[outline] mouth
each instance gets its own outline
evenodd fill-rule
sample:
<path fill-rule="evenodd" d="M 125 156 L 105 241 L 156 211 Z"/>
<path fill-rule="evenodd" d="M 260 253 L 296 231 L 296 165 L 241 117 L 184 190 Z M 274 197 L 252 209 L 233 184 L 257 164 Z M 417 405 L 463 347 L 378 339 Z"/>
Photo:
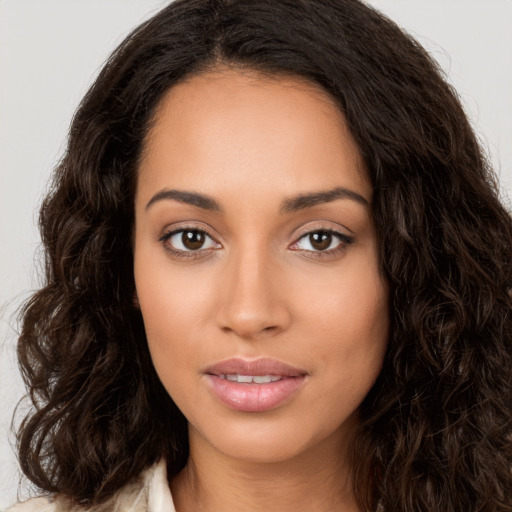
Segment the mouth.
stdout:
<path fill-rule="evenodd" d="M 219 374 L 218 377 L 229 381 L 234 382 L 249 384 L 266 384 L 278 381 L 283 379 L 285 377 L 278 375 L 264 375 L 260 376 L 252 375 L 228 374 Z"/>
<path fill-rule="evenodd" d="M 227 380 L 234 380 L 232 376 L 243 377 L 278 377 L 282 378 L 291 377 L 298 377 L 306 375 L 307 371 L 292 366 L 277 360 L 265 358 L 250 360 L 239 358 L 231 358 L 215 364 L 206 369 L 205 373 L 213 375 L 222 376 L 225 378 L 231 377 Z"/>
<path fill-rule="evenodd" d="M 268 359 L 247 360 L 236 358 L 220 362 L 210 367 L 204 372 L 210 389 L 215 397 L 224 405 L 231 409 L 244 412 L 263 412 L 282 406 L 291 401 L 307 380 L 308 373 L 304 370 L 296 368 L 276 360 Z"/>

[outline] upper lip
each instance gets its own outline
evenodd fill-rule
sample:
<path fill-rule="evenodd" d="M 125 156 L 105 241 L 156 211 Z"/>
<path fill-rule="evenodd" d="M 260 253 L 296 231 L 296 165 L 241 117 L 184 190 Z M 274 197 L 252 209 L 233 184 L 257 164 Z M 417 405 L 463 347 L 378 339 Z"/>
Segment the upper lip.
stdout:
<path fill-rule="evenodd" d="M 306 371 L 292 366 L 277 360 L 265 358 L 250 360 L 239 358 L 231 358 L 217 363 L 207 368 L 205 373 L 213 375 L 221 375 L 232 374 L 258 376 L 271 375 L 276 375 L 290 377 L 297 377 L 307 375 Z"/>

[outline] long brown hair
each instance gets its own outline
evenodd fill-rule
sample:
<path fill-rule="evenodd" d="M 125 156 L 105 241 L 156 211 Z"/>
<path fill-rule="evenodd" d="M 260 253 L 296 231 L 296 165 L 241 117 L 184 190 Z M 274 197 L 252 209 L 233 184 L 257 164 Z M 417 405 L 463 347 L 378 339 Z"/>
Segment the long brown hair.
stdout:
<path fill-rule="evenodd" d="M 360 148 L 374 187 L 373 214 L 378 231 L 382 271 L 390 284 L 391 335 L 382 373 L 361 407 L 362 424 L 352 451 L 355 493 L 362 510 L 395 512 L 512 511 L 512 332 L 510 287 L 512 283 L 512 223 L 499 199 L 495 180 L 456 95 L 426 52 L 390 20 L 356 0 L 177 0 L 132 32 L 110 58 L 82 102 L 72 122 L 67 150 L 54 175 L 53 187 L 41 207 L 40 224 L 46 259 L 46 283 L 25 305 L 18 351 L 21 368 L 34 407 L 18 429 L 19 460 L 24 473 L 42 490 L 59 493 L 83 505 L 103 502 L 159 457 L 166 457 L 170 476 L 185 466 L 188 454 L 187 421 L 160 384 L 150 360 L 140 311 L 133 306 L 134 287 L 131 239 L 136 172 L 142 145 L 158 102 L 169 88 L 187 77 L 222 64 L 277 75 L 286 74 L 304 77 L 322 86 L 337 101 Z"/>

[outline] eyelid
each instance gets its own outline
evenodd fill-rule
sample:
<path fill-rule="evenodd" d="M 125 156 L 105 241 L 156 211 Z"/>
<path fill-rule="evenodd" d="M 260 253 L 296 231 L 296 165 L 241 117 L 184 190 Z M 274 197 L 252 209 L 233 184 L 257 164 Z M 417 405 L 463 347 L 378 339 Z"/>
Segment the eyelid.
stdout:
<path fill-rule="evenodd" d="M 302 237 L 319 231 L 324 231 L 338 235 L 344 238 L 353 239 L 353 231 L 346 227 L 336 223 L 336 224 L 324 222 L 321 221 L 317 223 L 309 223 L 294 232 L 292 236 L 296 242 Z"/>
<path fill-rule="evenodd" d="M 209 234 L 201 230 L 195 229 L 190 229 L 184 228 L 173 231 L 170 232 L 163 237 L 162 237 L 164 241 L 170 240 L 180 233 L 189 232 L 198 232 L 204 235 L 208 239 L 215 244 L 217 243 Z M 180 251 L 187 252 L 195 252 L 206 249 L 210 249 L 212 247 L 202 247 L 195 251 L 191 249 L 179 249 Z"/>
<path fill-rule="evenodd" d="M 308 253 L 315 257 L 329 256 L 344 251 L 348 246 L 354 242 L 354 237 L 343 232 L 341 228 L 336 229 L 330 226 L 323 224 L 313 226 L 309 225 L 301 229 L 294 237 L 294 242 L 288 247 L 292 250 L 303 253 Z M 324 232 L 329 233 L 336 237 L 340 242 L 335 248 L 323 250 L 321 250 L 294 248 L 299 242 L 308 236 L 319 232 Z M 344 228 L 351 233 L 353 232 L 347 228 Z"/>
<path fill-rule="evenodd" d="M 222 244 L 217 239 L 217 237 L 211 234 L 209 229 L 202 224 L 188 223 L 168 227 L 158 238 L 158 242 L 171 254 L 179 258 L 200 258 L 205 257 L 214 250 L 222 248 Z M 315 257 L 329 256 L 344 251 L 348 246 L 354 242 L 354 237 L 343 232 L 345 230 L 351 233 L 353 232 L 346 227 L 333 228 L 332 225 L 327 225 L 323 223 L 316 225 L 311 225 L 303 226 L 294 236 L 294 241 L 287 247 L 297 252 L 308 253 Z M 200 248 L 196 250 L 191 249 L 187 250 L 176 248 L 167 243 L 171 238 L 177 234 L 186 231 L 197 231 L 202 233 L 217 245 L 213 247 Z M 323 232 L 330 233 L 339 240 L 339 244 L 334 248 L 322 250 L 320 249 L 306 249 L 294 247 L 302 240 L 306 237 L 319 232 Z"/>
<path fill-rule="evenodd" d="M 164 248 L 164 249 L 174 257 L 184 259 L 198 259 L 206 257 L 213 251 L 223 247 L 220 243 L 203 225 L 191 224 L 184 224 L 168 228 L 158 237 L 158 241 Z M 196 250 L 186 250 L 173 247 L 168 242 L 174 235 L 188 231 L 196 231 L 202 233 L 212 241 L 214 242 L 217 247 L 212 247 L 200 248 Z"/>
<path fill-rule="evenodd" d="M 296 244 L 300 241 L 313 234 L 321 232 L 331 234 L 339 239 L 343 242 L 348 244 L 353 242 L 353 238 L 336 231 L 332 230 L 322 229 L 315 229 L 302 235 L 298 238 L 296 240 L 292 245 Z M 320 250 L 316 252 L 327 252 L 325 251 L 320 251 Z"/>
<path fill-rule="evenodd" d="M 212 234 L 213 229 L 209 226 L 201 222 L 189 221 L 189 222 L 186 221 L 178 223 L 163 228 L 158 236 L 158 241 L 162 241 L 179 232 L 184 231 L 198 231 L 203 233 L 212 238 L 215 242 L 220 243 L 218 240 L 218 237 Z"/>
<path fill-rule="evenodd" d="M 159 237 L 159 241 L 161 241 L 166 240 L 175 235 L 182 232 L 191 231 L 195 231 L 200 232 L 204 234 L 213 240 L 216 241 L 214 237 L 213 237 L 205 230 L 201 228 L 195 227 L 190 227 L 184 226 L 186 227 L 181 227 L 174 229 L 169 230 L 165 232 L 164 233 L 163 235 Z"/>

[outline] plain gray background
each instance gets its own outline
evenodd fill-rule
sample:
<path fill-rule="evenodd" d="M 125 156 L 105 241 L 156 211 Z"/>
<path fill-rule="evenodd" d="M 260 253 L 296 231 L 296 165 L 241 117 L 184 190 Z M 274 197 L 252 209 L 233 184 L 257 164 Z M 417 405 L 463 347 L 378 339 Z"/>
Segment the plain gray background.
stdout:
<path fill-rule="evenodd" d="M 134 26 L 169 2 L 162 0 L 0 0 L 0 317 L 0 506 L 1 510 L 16 501 L 19 475 L 12 447 L 13 437 L 10 426 L 12 412 L 23 391 L 15 360 L 16 323 L 13 315 L 19 305 L 38 285 L 38 255 L 37 210 L 51 172 L 65 148 L 67 130 L 75 108 L 110 52 Z M 512 190 L 512 0 L 371 0 L 370 3 L 386 13 L 425 45 L 445 69 L 451 82 L 459 92 L 466 109 L 500 176 L 502 197 L 509 206 Z"/>

